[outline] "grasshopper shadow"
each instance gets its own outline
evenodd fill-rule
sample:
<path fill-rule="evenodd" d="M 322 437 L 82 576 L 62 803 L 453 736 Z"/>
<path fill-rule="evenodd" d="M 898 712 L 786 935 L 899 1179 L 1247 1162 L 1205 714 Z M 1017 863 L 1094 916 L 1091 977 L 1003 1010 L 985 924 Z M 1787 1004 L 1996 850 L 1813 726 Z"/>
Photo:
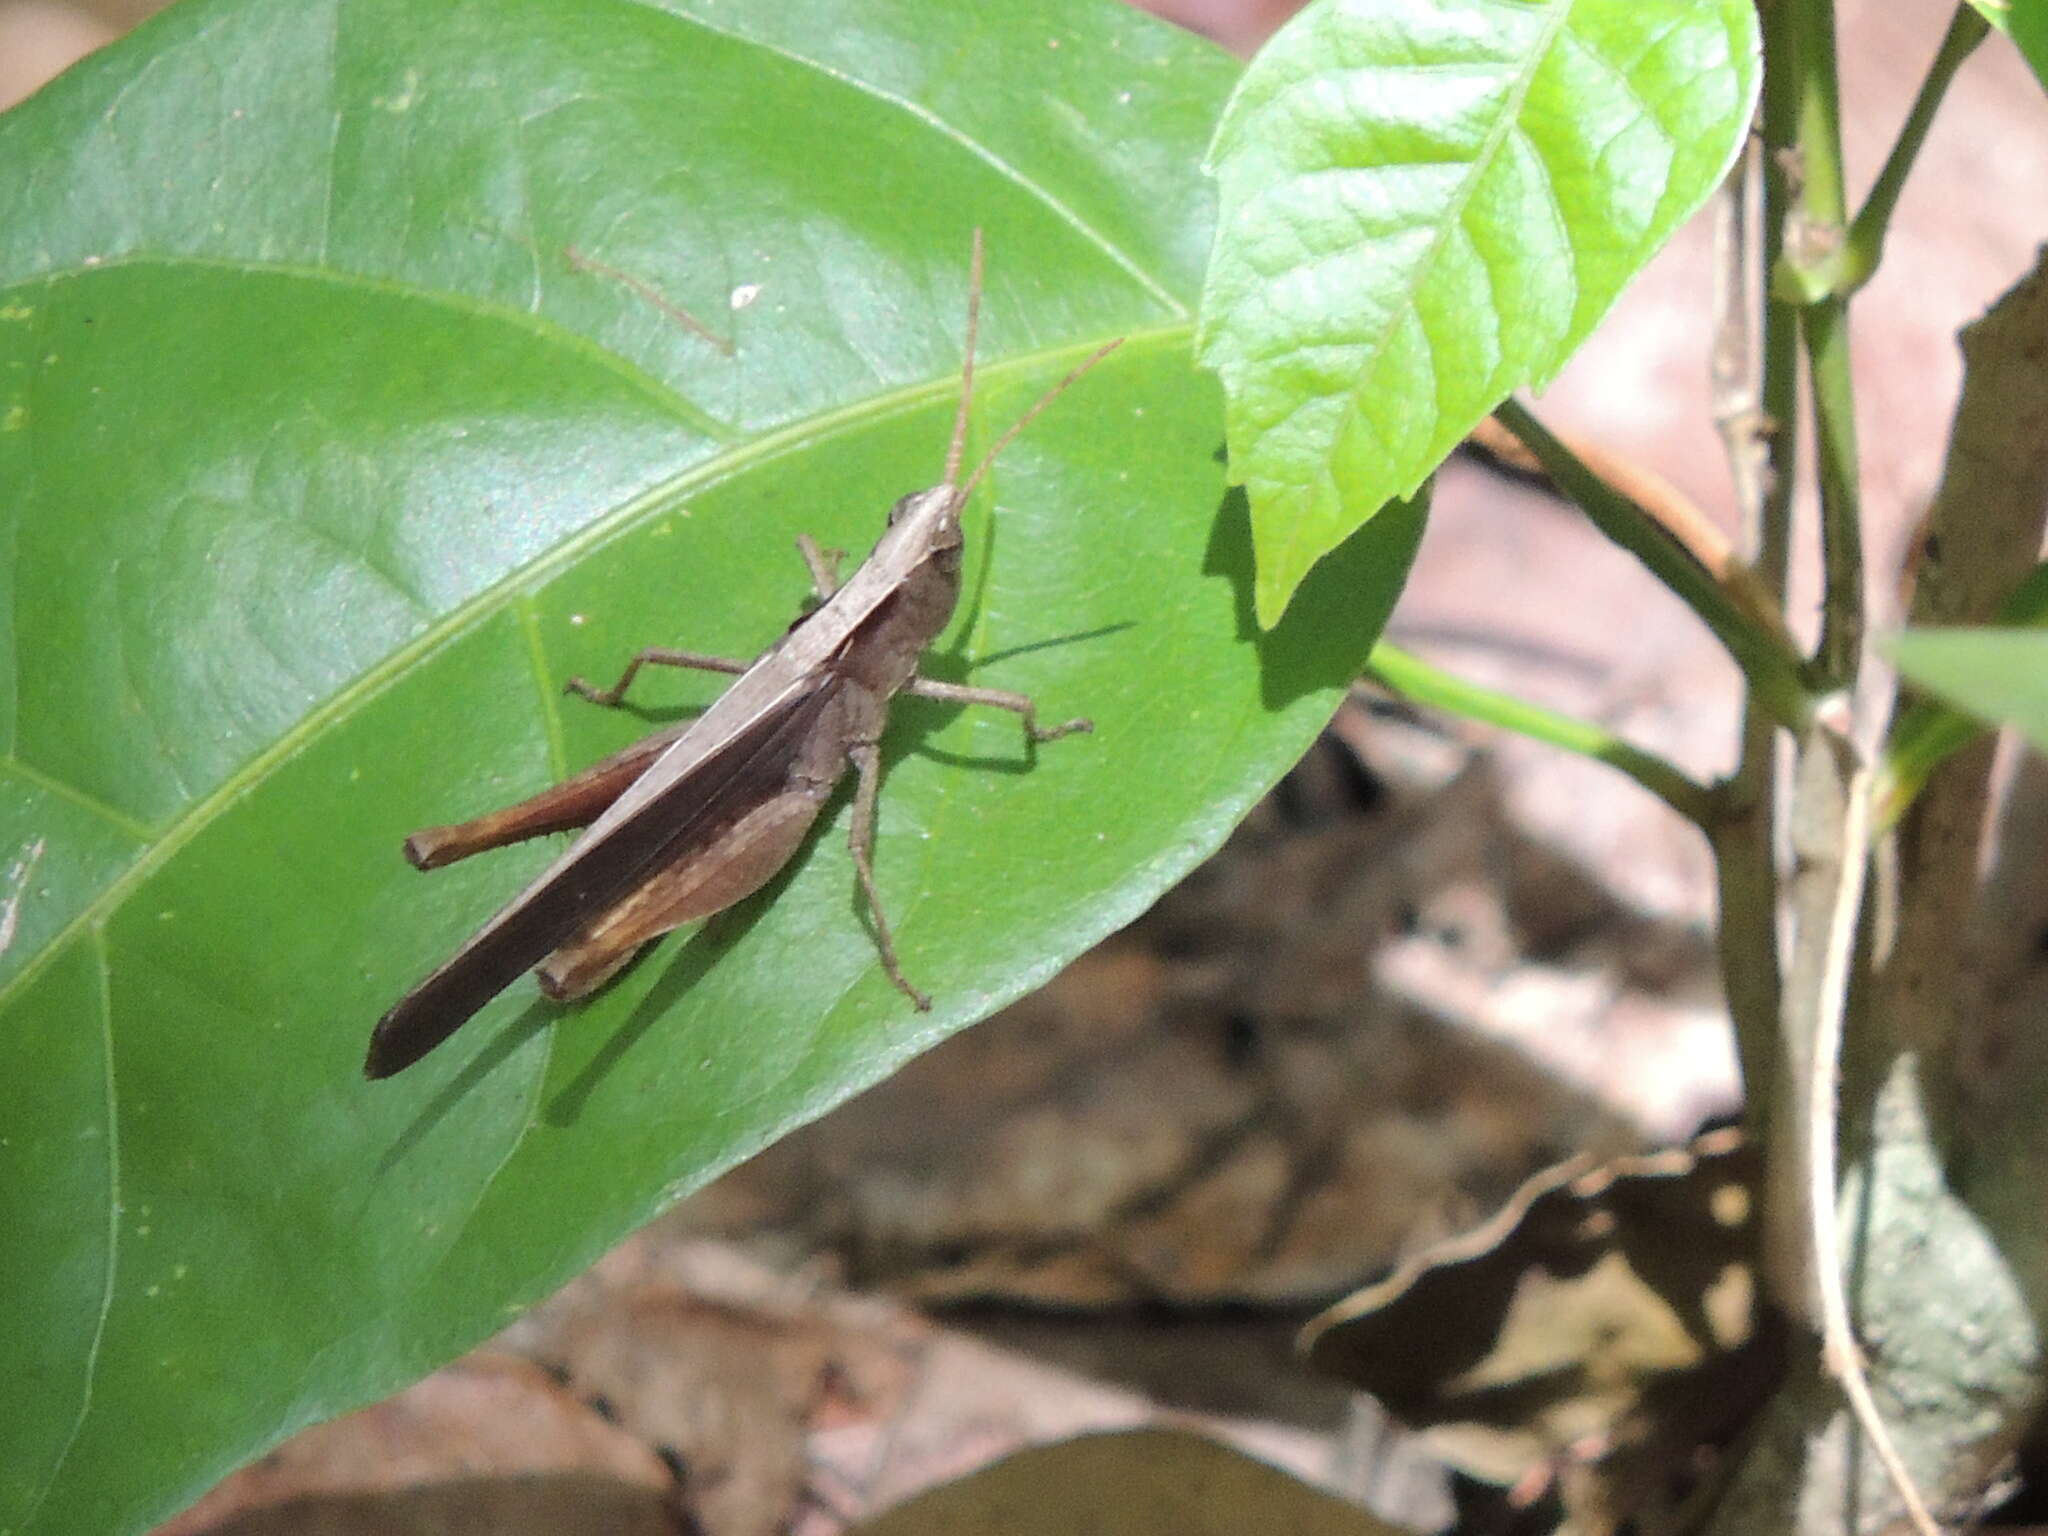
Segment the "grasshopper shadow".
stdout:
<path fill-rule="evenodd" d="M 527 1041 L 552 1025 L 563 1011 L 561 1007 L 536 996 L 520 1014 L 508 1021 L 423 1105 L 378 1162 L 377 1172 L 380 1176 L 396 1168 L 432 1132 L 451 1111 Z"/>
<path fill-rule="evenodd" d="M 654 963 L 656 954 L 665 947 L 673 952 L 655 983 L 580 1072 L 549 1099 L 542 1114 L 549 1125 L 559 1128 L 572 1127 L 582 1116 L 592 1095 L 685 993 L 698 984 L 728 949 L 735 945 L 768 910 L 812 854 L 817 829 L 766 886 L 740 902 L 708 918 L 677 942 L 677 935 L 665 935 L 647 944 L 620 974 Z M 571 1015 L 575 1005 L 567 1005 L 558 1011 Z"/>

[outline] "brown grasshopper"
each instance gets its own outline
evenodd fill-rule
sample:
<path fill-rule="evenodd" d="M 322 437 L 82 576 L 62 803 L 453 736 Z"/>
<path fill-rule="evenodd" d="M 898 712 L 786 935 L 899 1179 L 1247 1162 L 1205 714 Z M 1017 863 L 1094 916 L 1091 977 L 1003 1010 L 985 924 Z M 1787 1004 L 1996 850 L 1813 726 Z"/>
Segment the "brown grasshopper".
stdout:
<path fill-rule="evenodd" d="M 793 856 L 849 766 L 858 772 L 849 841 L 882 964 L 893 982 L 922 1010 L 930 1006 L 899 966 L 872 872 L 880 740 L 895 693 L 1012 710 L 1034 743 L 1093 728 L 1083 718 L 1041 729 L 1027 695 L 939 682 L 916 675 L 919 659 L 950 619 L 961 589 L 962 507 L 995 458 L 1047 405 L 1119 343 L 1109 342 L 1066 376 L 1006 431 L 963 484 L 960 476 L 971 397 L 982 278 L 980 231 L 974 237 L 961 391 L 940 485 L 899 499 L 873 552 L 841 586 L 836 565 L 807 535 L 797 541 L 819 602 L 752 664 L 658 647 L 639 652 L 609 690 L 572 678 L 566 688 L 603 705 L 618 705 L 641 667 L 655 663 L 738 675 L 736 681 L 700 716 L 660 731 L 534 797 L 459 825 L 422 829 L 405 840 L 406 857 L 422 871 L 546 832 L 586 828 L 564 853 L 380 1019 L 371 1036 L 364 1073 L 374 1080 L 399 1072 L 431 1051 L 530 966 L 547 997 L 570 1001 L 595 991 L 652 939 L 729 907 L 759 889 Z"/>

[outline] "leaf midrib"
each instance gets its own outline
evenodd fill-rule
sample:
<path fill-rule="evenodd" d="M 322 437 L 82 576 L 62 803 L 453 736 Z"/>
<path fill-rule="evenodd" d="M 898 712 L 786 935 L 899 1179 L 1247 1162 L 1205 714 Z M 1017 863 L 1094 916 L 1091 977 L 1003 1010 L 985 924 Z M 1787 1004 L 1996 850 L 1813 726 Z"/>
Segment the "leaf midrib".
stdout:
<path fill-rule="evenodd" d="M 1356 375 L 1362 379 L 1370 377 L 1403 317 L 1415 311 L 1414 296 L 1425 287 L 1442 254 L 1451 229 L 1462 226 L 1463 216 L 1482 181 L 1496 166 L 1502 147 L 1517 127 L 1534 81 L 1572 19 L 1576 0 L 1559 0 L 1527 51 L 1497 115 L 1471 159 L 1469 170 L 1435 222 L 1430 244 L 1414 263 L 1413 274 L 1403 289 L 1404 303 L 1388 306 L 1388 318 L 1366 345 L 1366 360 Z M 1305 516 L 1294 519 L 1290 536 L 1278 547 L 1274 564 L 1290 571 L 1303 570 L 1313 561 L 1302 561 L 1301 549 L 1314 543 L 1323 530 L 1310 527 L 1311 519 Z M 1284 416 L 1261 431 L 1261 439 L 1294 419 L 1304 409 L 1328 396 L 1314 395 L 1296 403 Z M 1300 489 L 1310 497 L 1333 479 L 1327 462 Z M 1356 414 L 1356 385 L 1345 393 L 1353 403 L 1347 415 Z M 1396 494 L 1411 494 L 1416 487 L 1398 488 Z"/>

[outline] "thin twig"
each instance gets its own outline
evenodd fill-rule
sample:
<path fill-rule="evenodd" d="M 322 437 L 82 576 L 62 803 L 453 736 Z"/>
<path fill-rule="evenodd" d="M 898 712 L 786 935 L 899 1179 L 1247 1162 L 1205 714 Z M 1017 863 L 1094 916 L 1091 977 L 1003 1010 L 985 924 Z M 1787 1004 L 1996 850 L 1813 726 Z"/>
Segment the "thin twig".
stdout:
<path fill-rule="evenodd" d="M 1839 245 L 1818 263 L 1788 268 L 1784 275 L 1802 303 L 1849 296 L 1869 281 L 1881 263 L 1884 244 L 1897 201 L 1943 99 L 1960 66 L 1990 32 L 1990 23 L 1970 4 L 1959 5 L 1881 171 Z"/>
<path fill-rule="evenodd" d="M 1988 35 L 1991 25 L 1971 4 L 1960 3 L 1891 151 L 1864 204 L 1853 219 L 1845 246 L 1845 269 L 1841 277 L 1849 286 L 1835 289 L 1841 297 L 1870 278 L 1881 261 L 1883 247 L 1897 199 L 1948 88 L 1960 66 Z"/>
<path fill-rule="evenodd" d="M 1858 764 L 1849 769 L 1833 898 L 1827 913 L 1815 1000 L 1807 1123 L 1808 1207 L 1812 1268 L 1822 1335 L 1823 1362 L 1838 1383 L 1917 1531 L 1923 1536 L 1940 1536 L 1940 1531 L 1884 1424 L 1869 1383 L 1850 1317 L 1838 1217 L 1838 1088 L 1844 1019 L 1868 865 L 1872 777 L 1868 767 Z M 1845 757 L 1854 749 L 1841 742 L 1838 748 Z"/>
<path fill-rule="evenodd" d="M 1762 307 L 1760 406 L 1765 430 L 1765 465 L 1755 527 L 1746 529 L 1745 549 L 1760 579 L 1783 606 L 1787 585 L 1801 419 L 1799 407 L 1799 338 L 1796 306 L 1773 297 L 1767 277 L 1782 257 L 1792 201 L 1798 123 L 1796 83 L 1787 68 L 1767 68 L 1759 117 L 1762 142 L 1758 160 L 1762 222 L 1755 232 Z M 1790 60 L 1793 40 L 1789 8 L 1772 4 L 1761 9 L 1767 58 Z"/>
<path fill-rule="evenodd" d="M 1792 45 L 1787 62 L 1794 77 L 1799 159 L 1798 194 L 1787 236 L 1786 259 L 1801 267 L 1817 267 L 1837 250 L 1846 233 L 1847 211 L 1845 171 L 1841 149 L 1839 84 L 1835 35 L 1834 0 L 1786 0 Z"/>
<path fill-rule="evenodd" d="M 1829 685 L 1853 693 L 1861 657 L 1865 622 L 1857 439 L 1846 301 L 1828 296 L 1808 304 L 1801 312 L 1801 328 L 1809 363 L 1816 431 L 1824 584 L 1821 633 L 1817 662 Z M 1848 233 L 1833 0 L 1788 0 L 1790 60 L 1797 86 L 1798 197 L 1789 215 L 1783 261 L 1792 270 L 1788 282 L 1773 281 L 1773 291 L 1788 299 L 1808 296 L 1811 276 L 1835 262 Z"/>
<path fill-rule="evenodd" d="M 1383 640 L 1373 648 L 1366 675 L 1407 698 L 1529 737 L 1609 765 L 1624 773 L 1694 825 L 1708 830 L 1716 807 L 1712 793 L 1666 759 L 1623 740 L 1602 727 L 1454 676 Z"/>
<path fill-rule="evenodd" d="M 1818 661 L 1824 676 L 1843 690 L 1853 689 L 1861 660 L 1866 619 L 1864 597 L 1859 455 L 1850 355 L 1847 307 L 1842 300 L 1828 299 L 1804 309 L 1801 316 L 1813 390 L 1824 574 L 1824 593 Z"/>
<path fill-rule="evenodd" d="M 1740 530 L 1736 549 L 1774 612 L 1783 613 L 1790 453 L 1797 439 L 1790 422 L 1775 418 L 1765 401 L 1790 394 L 1779 382 L 1796 376 L 1796 347 L 1779 344 L 1796 336 L 1765 303 L 1764 279 L 1774 181 L 1764 175 L 1762 133 L 1756 133 L 1724 183 L 1718 202 L 1711 385 L 1716 425 L 1724 443 Z M 1767 711 L 1744 699 L 1739 765 L 1722 787 L 1718 819 L 1713 831 L 1719 919 L 1718 961 L 1743 1079 L 1748 1128 L 1766 1145 L 1782 1067 L 1778 1044 L 1782 965 L 1776 916 L 1780 889 L 1775 840 L 1779 804 L 1777 723 Z"/>
<path fill-rule="evenodd" d="M 1739 563 L 1727 537 L 1706 513 L 1666 478 L 1651 469 L 1576 434 L 1556 432 L 1556 440 L 1593 474 L 1645 512 L 1667 537 L 1679 545 L 1693 561 L 1719 581 L 1726 582 Z M 1468 442 L 1517 472 L 1550 478 L 1540 458 L 1502 421 L 1489 416 L 1470 432 Z"/>
<path fill-rule="evenodd" d="M 1710 364 L 1713 418 L 1724 446 L 1744 540 L 1743 553 L 1753 560 L 1757 551 L 1771 426 L 1762 408 L 1759 330 L 1762 306 L 1762 268 L 1756 239 L 1761 140 L 1753 134 L 1722 186 L 1715 213 L 1714 325 Z"/>

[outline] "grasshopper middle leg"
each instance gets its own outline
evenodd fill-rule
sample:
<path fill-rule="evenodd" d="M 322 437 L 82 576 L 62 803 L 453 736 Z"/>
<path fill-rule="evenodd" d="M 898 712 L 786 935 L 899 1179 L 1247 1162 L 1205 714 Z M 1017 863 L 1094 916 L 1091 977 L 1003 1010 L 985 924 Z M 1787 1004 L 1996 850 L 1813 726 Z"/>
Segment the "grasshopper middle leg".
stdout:
<path fill-rule="evenodd" d="M 1093 722 L 1086 718 L 1075 718 L 1051 727 L 1037 725 L 1034 702 L 1029 696 L 1019 693 L 947 683 L 916 676 L 906 686 L 904 691 L 916 696 L 942 702 L 996 707 L 1021 715 L 1027 738 L 1034 742 L 1046 742 L 1071 734 L 1093 732 Z"/>
<path fill-rule="evenodd" d="M 709 671 L 731 675 L 743 674 L 751 663 L 697 653 L 658 647 L 642 649 L 630 660 L 617 682 L 608 689 L 596 688 L 579 676 L 570 678 L 564 685 L 564 691 L 574 693 L 603 706 L 616 707 L 622 703 L 627 690 L 643 666 L 660 665 Z"/>

